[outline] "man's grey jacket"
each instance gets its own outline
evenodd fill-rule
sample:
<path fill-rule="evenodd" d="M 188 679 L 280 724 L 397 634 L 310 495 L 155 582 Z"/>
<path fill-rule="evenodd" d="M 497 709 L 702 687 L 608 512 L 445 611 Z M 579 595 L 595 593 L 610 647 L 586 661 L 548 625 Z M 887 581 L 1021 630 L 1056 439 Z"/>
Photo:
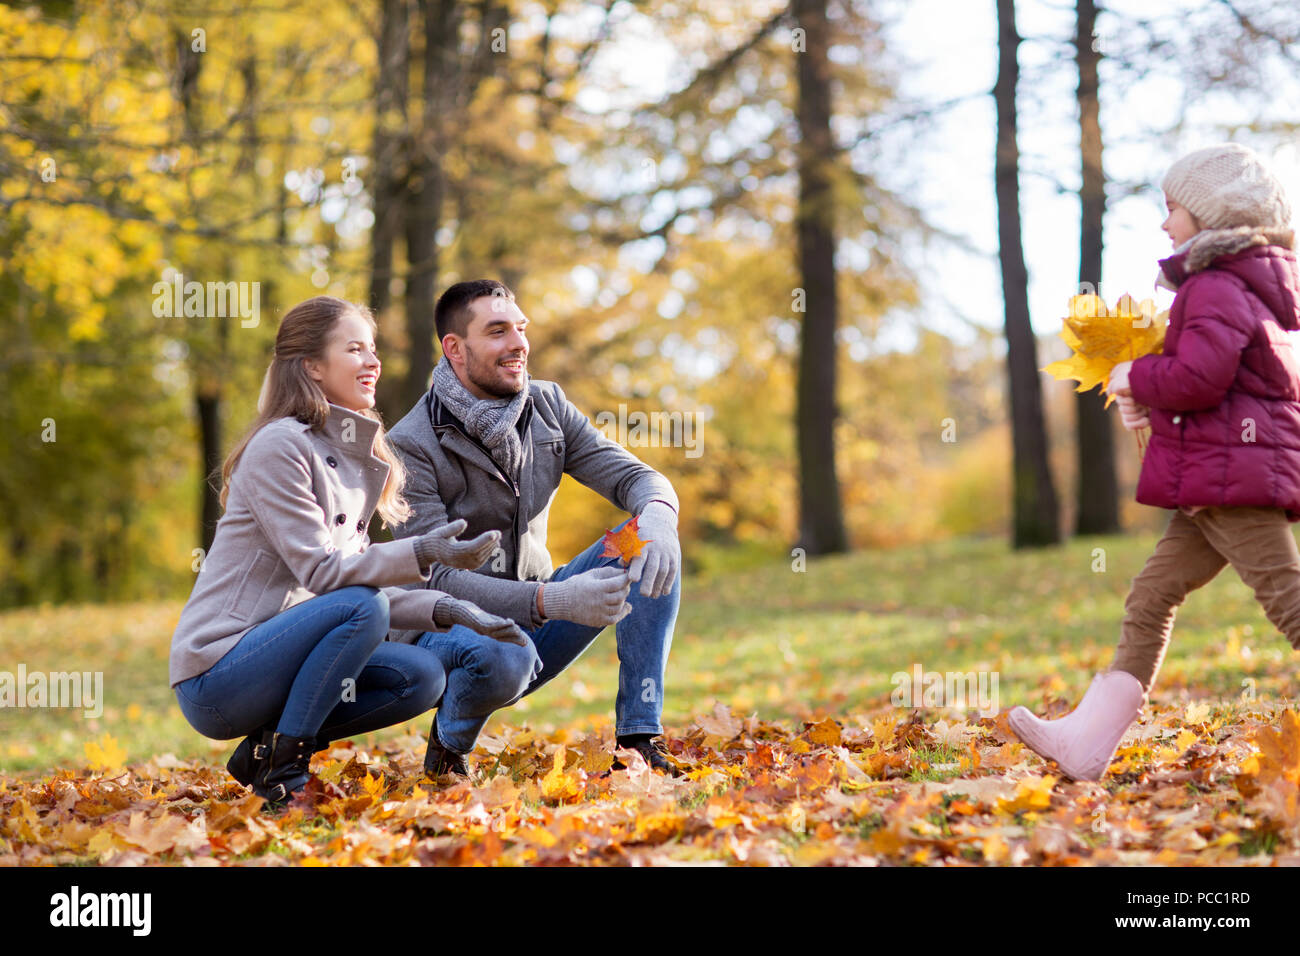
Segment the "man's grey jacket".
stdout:
<path fill-rule="evenodd" d="M 661 500 L 677 511 L 679 503 L 669 480 L 597 430 L 554 382 L 532 380 L 518 427 L 523 440 L 520 475 L 516 481 L 506 474 L 438 399 L 432 388 L 387 434 L 408 471 L 404 494 L 414 510 L 411 519 L 393 529 L 396 538 L 418 535 L 460 518 L 469 524 L 461 538 L 469 538 L 493 529 L 502 531 L 501 553 L 474 572 L 434 563 L 429 580 L 407 588 L 430 587 L 474 603 L 490 613 L 510 617 L 531 630 L 543 623 L 536 606 L 537 587 L 554 573 L 546 543 L 548 510 L 565 472 L 621 509 L 636 515 L 652 500 Z M 394 632 L 392 639 L 414 640 L 418 633 L 401 636 Z"/>

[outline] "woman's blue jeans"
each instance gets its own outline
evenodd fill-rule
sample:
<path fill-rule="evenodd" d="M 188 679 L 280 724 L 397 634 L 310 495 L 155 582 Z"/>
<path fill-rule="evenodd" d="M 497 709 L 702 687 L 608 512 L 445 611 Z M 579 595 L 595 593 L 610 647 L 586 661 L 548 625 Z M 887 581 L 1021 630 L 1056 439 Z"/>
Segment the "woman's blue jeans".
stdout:
<path fill-rule="evenodd" d="M 435 722 L 442 745 L 463 754 L 473 750 L 479 733 L 495 710 L 510 705 L 554 679 L 589 647 L 604 629 L 561 620 L 549 620 L 535 630 L 526 632 L 532 641 L 527 647 L 496 641 L 457 624 L 446 632 L 425 632 L 416 644 L 433 652 L 447 675 L 446 689 Z M 653 599 L 641 596 L 638 584 L 634 584 L 627 599 L 632 612 L 615 626 L 620 683 L 615 703 L 617 735 L 662 733 L 661 718 L 666 667 L 681 596 L 681 574 L 679 570 L 669 594 Z M 597 542 L 554 573 L 550 581 L 559 581 L 599 566 L 620 566 L 618 557 L 603 557 L 603 541 Z"/>
<path fill-rule="evenodd" d="M 213 739 L 229 739 L 268 729 L 299 739 L 315 735 L 332 740 L 364 733 L 412 719 L 431 709 L 443 695 L 447 677 L 438 658 L 415 646 L 384 641 L 389 629 L 388 597 L 374 587 L 352 586 L 311 598 L 250 629 L 210 670 L 176 685 L 176 696 L 184 716 L 197 731 Z"/>

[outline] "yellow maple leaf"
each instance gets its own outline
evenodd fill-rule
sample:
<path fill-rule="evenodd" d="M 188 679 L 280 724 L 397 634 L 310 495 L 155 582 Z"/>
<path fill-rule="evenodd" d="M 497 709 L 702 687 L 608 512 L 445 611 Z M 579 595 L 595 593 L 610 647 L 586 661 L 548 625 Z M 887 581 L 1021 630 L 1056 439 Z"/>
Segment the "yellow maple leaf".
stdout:
<path fill-rule="evenodd" d="M 1085 392 L 1100 385 L 1104 388 L 1114 367 L 1119 363 L 1162 351 L 1167 322 L 1167 312 L 1156 313 L 1154 300 L 1137 301 L 1125 293 L 1113 308 L 1109 308 L 1101 298 L 1092 294 L 1071 296 L 1068 315 L 1064 318 L 1061 337 L 1072 350 L 1070 357 L 1042 368 L 1057 380 L 1078 380 L 1077 392 Z M 1107 407 L 1114 397 L 1107 395 Z"/>
<path fill-rule="evenodd" d="M 381 799 L 385 788 L 382 776 L 375 778 L 367 771 L 364 778 L 361 781 L 363 787 L 373 803 L 378 803 Z"/>
<path fill-rule="evenodd" d="M 981 852 L 985 862 L 996 864 L 1003 862 L 1010 857 L 1010 849 L 998 834 L 994 833 L 980 840 Z"/>
<path fill-rule="evenodd" d="M 582 787 L 578 780 L 566 773 L 564 768 L 567 751 L 563 745 L 555 751 L 552 768 L 541 781 L 542 794 L 548 798 L 562 801 L 579 793 Z"/>
<path fill-rule="evenodd" d="M 1052 791 L 1057 779 L 1053 776 L 1047 775 L 1040 778 L 1034 777 L 1027 778 L 1019 783 L 1011 800 L 998 799 L 996 806 L 997 812 L 1013 813 L 1024 810 L 1044 810 L 1050 806 Z"/>
<path fill-rule="evenodd" d="M 96 741 L 86 741 L 83 746 L 86 758 L 92 769 L 101 770 L 117 769 L 123 766 L 127 755 L 125 751 L 110 734 L 106 733 Z"/>
<path fill-rule="evenodd" d="M 118 852 L 117 840 L 115 834 L 107 829 L 101 829 L 89 840 L 86 846 L 86 853 L 101 861 L 104 857 L 112 855 Z"/>

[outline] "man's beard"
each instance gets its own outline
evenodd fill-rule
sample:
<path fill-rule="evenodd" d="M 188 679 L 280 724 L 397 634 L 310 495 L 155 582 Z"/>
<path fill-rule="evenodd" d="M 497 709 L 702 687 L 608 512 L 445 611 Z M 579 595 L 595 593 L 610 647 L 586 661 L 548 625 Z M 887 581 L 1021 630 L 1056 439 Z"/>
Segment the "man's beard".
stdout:
<path fill-rule="evenodd" d="M 491 378 L 498 366 L 494 363 L 490 364 L 486 363 L 481 364 L 472 350 L 466 345 L 466 372 L 470 382 L 486 393 L 496 398 L 511 399 L 525 388 L 528 379 L 525 365 L 525 373 L 519 387 L 515 388 L 512 384 L 502 384 L 499 379 Z"/>

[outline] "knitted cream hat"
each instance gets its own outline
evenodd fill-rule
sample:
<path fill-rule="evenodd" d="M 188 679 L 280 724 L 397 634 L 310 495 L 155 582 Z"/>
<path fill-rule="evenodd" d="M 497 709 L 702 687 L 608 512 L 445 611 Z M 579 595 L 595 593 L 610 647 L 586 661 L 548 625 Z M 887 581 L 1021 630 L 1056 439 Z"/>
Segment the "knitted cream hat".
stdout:
<path fill-rule="evenodd" d="M 1175 162 L 1164 178 L 1162 189 L 1168 197 L 1184 207 L 1207 229 L 1226 229 L 1246 226 L 1257 227 L 1290 227 L 1292 211 L 1282 186 L 1254 151 L 1240 144 L 1226 143 L 1192 152 Z"/>

